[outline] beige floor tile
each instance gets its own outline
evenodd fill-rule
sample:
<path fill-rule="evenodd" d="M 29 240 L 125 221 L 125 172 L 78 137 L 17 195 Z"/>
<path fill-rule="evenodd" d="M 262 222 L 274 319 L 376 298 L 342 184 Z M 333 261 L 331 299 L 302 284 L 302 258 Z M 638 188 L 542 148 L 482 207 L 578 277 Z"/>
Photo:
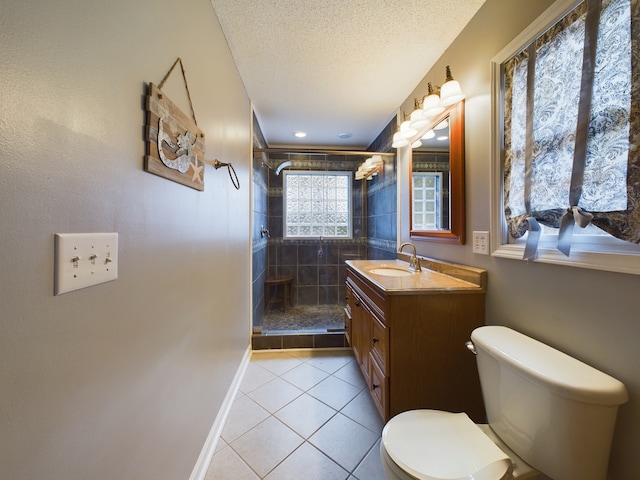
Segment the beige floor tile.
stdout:
<path fill-rule="evenodd" d="M 304 443 L 271 472 L 265 479 L 268 480 L 345 480 L 350 474 L 317 449 L 307 443 Z"/>
<path fill-rule="evenodd" d="M 321 402 L 308 394 L 304 394 L 294 400 L 276 413 L 275 416 L 301 436 L 307 438 L 315 432 L 331 418 L 337 413 L 334 409 Z"/>
<path fill-rule="evenodd" d="M 274 417 L 270 417 L 263 422 L 230 444 L 230 445 L 238 454 L 260 477 L 264 476 L 302 444 L 304 440 L 298 435 Z"/>
<path fill-rule="evenodd" d="M 351 384 L 333 376 L 330 376 L 308 391 L 308 393 L 318 399 L 337 410 L 341 409 L 360 393 L 361 389 Z"/>
<path fill-rule="evenodd" d="M 380 451 L 380 440 L 378 440 L 370 450 L 369 452 L 353 473 L 356 478 L 360 480 L 386 480 L 386 476 L 381 462 Z"/>
<path fill-rule="evenodd" d="M 228 444 L 226 442 L 223 438 L 219 438 L 214 451 L 214 454 L 226 447 L 227 447 Z"/>
<path fill-rule="evenodd" d="M 221 436 L 229 444 L 245 433 L 256 426 L 270 416 L 270 413 L 254 401 L 249 396 L 243 396 L 235 400 L 230 410 L 229 415 L 225 423 Z"/>
<path fill-rule="evenodd" d="M 367 390 L 363 390 L 350 402 L 341 410 L 341 413 L 347 416 L 353 420 L 366 427 L 378 435 L 381 435 L 384 423 L 380 416 L 369 391 Z"/>
<path fill-rule="evenodd" d="M 310 437 L 309 442 L 339 464 L 349 472 L 353 471 L 362 460 L 379 438 L 376 434 L 345 416 L 339 413 L 328 421 L 320 430 Z"/>
<path fill-rule="evenodd" d="M 291 383 L 305 392 L 329 376 L 328 373 L 307 363 L 302 363 L 282 375 L 281 378 Z"/>
<path fill-rule="evenodd" d="M 262 386 L 251 392 L 247 395 L 257 403 L 270 412 L 274 413 L 281 408 L 302 394 L 303 391 L 278 377 L 274 379 Z"/>
<path fill-rule="evenodd" d="M 239 391 L 245 394 L 250 392 L 270 381 L 276 377 L 276 375 L 262 367 L 257 363 L 253 361 L 249 363 L 239 388 Z"/>
<path fill-rule="evenodd" d="M 279 354 L 275 353 L 253 354 L 256 358 L 255 363 L 268 370 L 276 375 L 281 375 L 304 362 L 300 359 L 295 357 L 290 354 L 285 352 Z M 252 363 L 254 363 L 253 355 L 252 357 Z"/>
<path fill-rule="evenodd" d="M 204 480 L 259 480 L 260 477 L 254 472 L 249 467 L 230 447 L 225 447 L 214 455 Z"/>
<path fill-rule="evenodd" d="M 379 440 L 383 425 L 352 352 L 348 349 L 332 350 L 303 350 L 254 352 L 226 421 L 205 480 L 346 480 L 385 480 L 379 455 Z"/>
<path fill-rule="evenodd" d="M 355 361 L 352 352 L 349 350 L 345 350 L 341 352 L 331 351 L 333 352 L 317 352 L 307 360 L 307 363 L 332 374 L 349 363 Z"/>
<path fill-rule="evenodd" d="M 360 388 L 366 388 L 366 382 L 360 369 L 359 365 L 354 361 L 348 363 L 334 373 L 334 376 L 352 384 Z"/>

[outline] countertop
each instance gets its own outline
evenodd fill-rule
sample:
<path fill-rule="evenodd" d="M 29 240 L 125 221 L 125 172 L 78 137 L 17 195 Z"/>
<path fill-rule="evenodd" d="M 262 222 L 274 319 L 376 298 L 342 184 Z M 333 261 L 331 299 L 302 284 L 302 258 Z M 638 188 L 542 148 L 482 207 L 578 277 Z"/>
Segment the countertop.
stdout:
<path fill-rule="evenodd" d="M 481 292 L 485 289 L 479 284 L 460 279 L 452 275 L 441 273 L 422 266 L 422 271 L 413 273 L 409 276 L 398 277 L 375 274 L 371 270 L 383 268 L 401 269 L 408 270 L 409 264 L 403 261 L 397 260 L 347 260 L 346 264 L 381 290 L 386 294 L 422 294 L 447 292 L 448 293 L 462 293 Z"/>

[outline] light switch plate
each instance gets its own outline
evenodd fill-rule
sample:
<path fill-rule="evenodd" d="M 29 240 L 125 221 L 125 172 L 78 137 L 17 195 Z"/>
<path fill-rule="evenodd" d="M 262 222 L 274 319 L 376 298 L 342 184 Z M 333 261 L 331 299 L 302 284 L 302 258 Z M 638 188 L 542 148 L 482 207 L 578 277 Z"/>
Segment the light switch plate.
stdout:
<path fill-rule="evenodd" d="M 489 231 L 473 231 L 473 253 L 480 254 L 489 255 Z"/>
<path fill-rule="evenodd" d="M 61 233 L 55 235 L 55 295 L 58 295 L 117 279 L 118 269 L 118 233 Z"/>

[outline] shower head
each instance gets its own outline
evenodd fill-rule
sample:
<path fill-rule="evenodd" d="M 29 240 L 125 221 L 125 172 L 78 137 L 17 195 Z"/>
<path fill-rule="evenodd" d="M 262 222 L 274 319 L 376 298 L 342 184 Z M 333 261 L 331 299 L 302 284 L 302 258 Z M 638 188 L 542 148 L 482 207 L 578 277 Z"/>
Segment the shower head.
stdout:
<path fill-rule="evenodd" d="M 278 165 L 278 166 L 275 171 L 275 175 L 279 175 L 284 168 L 291 166 L 292 162 L 290 161 L 285 161 Z"/>

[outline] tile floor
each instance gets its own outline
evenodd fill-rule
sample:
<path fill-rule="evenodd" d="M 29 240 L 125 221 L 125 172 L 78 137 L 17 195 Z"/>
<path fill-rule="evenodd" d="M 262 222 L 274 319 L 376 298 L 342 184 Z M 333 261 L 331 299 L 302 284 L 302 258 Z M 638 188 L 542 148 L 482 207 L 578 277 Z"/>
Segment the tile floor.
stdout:
<path fill-rule="evenodd" d="M 386 480 L 379 457 L 379 445 L 383 424 L 370 396 L 363 377 L 350 349 L 308 349 L 304 350 L 254 351 L 225 425 L 205 480 Z"/>

